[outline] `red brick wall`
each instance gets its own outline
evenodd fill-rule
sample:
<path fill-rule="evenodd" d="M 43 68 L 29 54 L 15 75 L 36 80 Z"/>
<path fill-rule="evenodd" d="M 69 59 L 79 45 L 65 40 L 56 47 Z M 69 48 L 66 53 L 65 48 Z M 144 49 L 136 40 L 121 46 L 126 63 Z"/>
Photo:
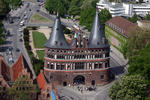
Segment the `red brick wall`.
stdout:
<path fill-rule="evenodd" d="M 67 82 L 67 86 L 68 84 L 73 85 L 73 81 L 76 76 L 81 75 L 85 77 L 85 84 L 87 85 L 91 85 L 91 81 L 94 80 L 95 80 L 95 83 L 96 85 L 108 83 L 109 81 L 109 70 L 107 69 L 103 70 L 99 70 L 83 71 L 49 71 L 45 70 L 44 73 L 45 71 L 45 77 L 46 75 L 47 79 L 54 83 L 56 85 L 63 85 L 63 82 Z M 104 75 L 104 80 L 101 80 L 101 75 Z M 50 76 L 49 74 L 50 72 L 52 76 L 52 80 L 50 80 Z"/>

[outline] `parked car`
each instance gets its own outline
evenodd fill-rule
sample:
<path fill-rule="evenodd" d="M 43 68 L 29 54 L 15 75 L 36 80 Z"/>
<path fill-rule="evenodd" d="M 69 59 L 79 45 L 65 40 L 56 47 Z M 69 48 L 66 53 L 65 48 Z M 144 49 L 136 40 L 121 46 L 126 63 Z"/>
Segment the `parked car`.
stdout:
<path fill-rule="evenodd" d="M 20 26 L 24 26 L 24 20 L 20 22 Z"/>
<path fill-rule="evenodd" d="M 23 41 L 21 37 L 20 40 L 21 43 Z"/>
<path fill-rule="evenodd" d="M 27 19 L 27 15 L 26 16 L 25 14 L 24 19 Z"/>
<path fill-rule="evenodd" d="M 20 29 L 17 31 L 22 32 L 22 28 L 18 28 Z"/>
<path fill-rule="evenodd" d="M 15 50 L 18 52 L 21 50 L 18 48 Z"/>

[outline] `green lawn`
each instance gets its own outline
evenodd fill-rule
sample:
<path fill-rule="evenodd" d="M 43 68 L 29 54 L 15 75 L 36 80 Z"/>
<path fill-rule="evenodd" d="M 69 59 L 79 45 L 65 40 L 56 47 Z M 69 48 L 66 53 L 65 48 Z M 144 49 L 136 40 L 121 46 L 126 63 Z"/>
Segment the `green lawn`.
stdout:
<path fill-rule="evenodd" d="M 31 23 L 53 23 L 53 21 L 49 20 L 49 19 L 44 17 L 37 13 L 34 13 L 30 20 Z"/>
<path fill-rule="evenodd" d="M 44 61 L 44 50 L 38 50 L 36 51 L 38 56 L 40 60 Z"/>
<path fill-rule="evenodd" d="M 35 48 L 44 48 L 44 44 L 45 44 L 47 40 L 44 34 L 36 31 L 33 31 L 32 33 L 34 45 Z"/>

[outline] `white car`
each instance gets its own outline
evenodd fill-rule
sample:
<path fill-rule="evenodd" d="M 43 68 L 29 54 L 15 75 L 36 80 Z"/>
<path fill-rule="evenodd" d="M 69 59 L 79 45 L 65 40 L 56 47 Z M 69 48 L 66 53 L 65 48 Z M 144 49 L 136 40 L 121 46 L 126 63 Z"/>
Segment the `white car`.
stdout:
<path fill-rule="evenodd" d="M 22 28 L 18 28 L 20 29 L 17 31 L 22 32 Z"/>
<path fill-rule="evenodd" d="M 24 19 L 27 19 L 27 15 L 26 16 L 25 14 Z"/>
<path fill-rule="evenodd" d="M 20 22 L 20 26 L 23 26 L 24 24 L 24 20 Z"/>
<path fill-rule="evenodd" d="M 27 14 L 26 10 L 24 13 L 25 14 Z"/>

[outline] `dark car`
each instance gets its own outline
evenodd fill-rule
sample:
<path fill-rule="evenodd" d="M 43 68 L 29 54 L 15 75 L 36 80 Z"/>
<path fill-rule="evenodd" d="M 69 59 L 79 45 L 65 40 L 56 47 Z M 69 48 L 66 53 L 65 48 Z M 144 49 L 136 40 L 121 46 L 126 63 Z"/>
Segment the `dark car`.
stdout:
<path fill-rule="evenodd" d="M 24 40 L 20 39 L 20 43 L 21 42 Z"/>
<path fill-rule="evenodd" d="M 18 52 L 21 50 L 18 48 L 15 50 Z"/>

